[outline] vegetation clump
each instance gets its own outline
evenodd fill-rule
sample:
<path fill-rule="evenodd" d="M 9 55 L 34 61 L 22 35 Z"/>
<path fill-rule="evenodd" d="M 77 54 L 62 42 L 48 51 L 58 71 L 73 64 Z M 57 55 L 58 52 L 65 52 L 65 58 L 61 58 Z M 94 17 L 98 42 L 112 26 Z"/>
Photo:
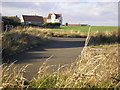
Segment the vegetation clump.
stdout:
<path fill-rule="evenodd" d="M 100 32 L 96 32 L 91 35 L 91 38 L 89 43 L 93 45 L 107 44 L 112 44 L 117 43 L 115 44 L 120 43 L 120 39 L 119 41 L 120 38 L 119 33 L 116 31 L 112 31 L 110 32 L 106 31 L 105 33 L 101 32 L 100 34 Z"/>
<path fill-rule="evenodd" d="M 42 25 L 42 27 L 47 28 L 60 28 L 60 23 L 46 23 Z"/>
<path fill-rule="evenodd" d="M 21 24 L 20 20 L 17 16 L 15 17 L 11 17 L 3 16 L 2 18 L 4 21 L 4 25 L 13 25 L 14 27 L 22 25 Z"/>
<path fill-rule="evenodd" d="M 31 27 L 24 29 L 26 28 L 17 28 L 19 27 L 16 28 L 13 30 L 9 32 L 6 32 L 2 34 L 2 46 L 3 50 L 2 55 L 3 53 L 3 58 L 7 57 L 7 56 L 11 55 L 20 51 L 22 51 L 31 47 L 37 46 L 38 45 L 42 45 L 49 41 L 48 37 L 49 39 L 49 37 L 42 31 L 38 29 L 32 28 Z"/>

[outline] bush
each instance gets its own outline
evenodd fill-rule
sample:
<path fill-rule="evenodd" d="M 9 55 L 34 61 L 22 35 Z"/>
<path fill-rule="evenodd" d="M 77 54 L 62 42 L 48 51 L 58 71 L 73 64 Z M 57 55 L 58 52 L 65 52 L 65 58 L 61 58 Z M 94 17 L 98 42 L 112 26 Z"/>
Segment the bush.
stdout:
<path fill-rule="evenodd" d="M 95 35 L 91 36 L 91 38 L 89 44 L 90 45 L 95 45 L 106 44 L 119 43 L 120 43 L 118 32 L 115 31 L 113 32 L 99 33 Z"/>
<path fill-rule="evenodd" d="M 45 28 L 60 28 L 60 23 L 46 23 L 42 25 L 44 29 Z"/>
<path fill-rule="evenodd" d="M 26 24 L 29 26 L 39 26 L 36 24 Z"/>
<path fill-rule="evenodd" d="M 1 18 L 7 21 L 4 21 L 4 25 L 9 25 L 7 24 L 12 25 L 15 27 L 21 25 L 20 20 L 19 18 L 15 17 L 9 17 L 5 16 Z M 8 23 L 8 21 L 9 21 L 9 22 Z"/>

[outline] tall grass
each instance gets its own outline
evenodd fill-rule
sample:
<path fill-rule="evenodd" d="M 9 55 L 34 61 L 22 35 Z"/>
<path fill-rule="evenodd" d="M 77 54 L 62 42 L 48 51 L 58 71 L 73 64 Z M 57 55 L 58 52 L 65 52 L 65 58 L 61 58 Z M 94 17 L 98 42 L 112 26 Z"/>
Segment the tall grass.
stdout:
<path fill-rule="evenodd" d="M 11 67 L 13 64 L 9 66 L 6 67 L 5 65 L 3 68 L 3 84 L 2 84 L 4 88 L 9 88 L 11 87 L 16 88 L 14 87 L 21 88 L 19 87 L 26 88 L 112 88 L 119 88 L 120 86 L 120 75 L 118 71 L 118 44 L 104 45 L 92 46 L 88 46 L 88 45 L 90 38 L 91 33 L 90 32 L 91 29 L 89 29 L 88 37 L 87 37 L 86 41 L 85 46 L 79 57 L 75 60 L 77 61 L 73 63 L 69 66 L 65 65 L 60 65 L 56 71 L 52 73 L 47 73 L 47 70 L 50 70 L 48 69 L 55 66 L 47 66 L 46 62 L 51 58 L 52 58 L 52 56 L 46 60 L 40 68 L 37 74 L 31 81 L 27 81 L 24 77 L 23 74 L 27 66 L 25 66 L 18 70 L 16 68 L 18 67 Z M 97 33 L 96 35 L 98 35 Z"/>
<path fill-rule="evenodd" d="M 119 41 L 120 37 L 120 33 L 119 35 L 118 31 L 115 31 L 109 32 L 108 31 L 103 33 L 98 32 L 92 33 L 91 38 L 89 44 L 94 45 L 106 44 L 110 44 L 114 43 L 112 44 L 117 43 L 115 44 L 120 43 L 120 39 Z"/>
<path fill-rule="evenodd" d="M 47 73 L 47 72 L 50 67 L 55 67 L 53 66 L 47 66 L 46 61 L 47 63 L 47 59 L 40 68 L 36 76 L 30 81 L 26 80 L 23 75 L 27 66 L 19 67 L 15 67 L 14 64 L 7 66 L 4 65 L 3 72 L 3 81 L 2 86 L 5 88 L 116 88 L 120 87 L 120 80 L 118 70 L 118 51 L 117 53 L 118 48 L 117 45 L 101 45 L 99 46 L 95 46 L 87 47 L 86 52 L 83 58 L 82 59 L 80 58 L 77 59 L 77 62 L 72 63 L 71 66 L 67 67 L 65 65 L 63 66 L 59 66 L 57 70 L 55 72 L 51 73 Z M 48 60 L 51 58 L 52 58 L 51 56 Z M 109 52 L 111 53 L 108 53 Z"/>
<path fill-rule="evenodd" d="M 67 31 L 58 31 L 60 30 L 53 32 L 49 31 L 48 35 L 49 33 L 49 36 L 56 37 L 66 37 L 77 38 L 86 37 L 86 33 L 83 33 L 79 31 L 73 31 L 75 30 Z"/>
<path fill-rule="evenodd" d="M 2 34 L 2 39 L 3 57 L 6 57 L 15 53 L 22 51 L 31 47 L 33 47 L 37 45 L 41 45 L 46 43 L 47 41 L 48 43 L 49 36 L 47 36 L 46 31 L 47 30 L 41 29 L 43 30 L 36 28 L 31 28 L 33 27 L 25 28 L 18 27 L 13 30 L 9 32 L 6 32 Z"/>
<path fill-rule="evenodd" d="M 28 65 L 21 67 L 19 66 L 15 67 L 13 62 L 12 64 L 8 65 L 3 64 L 2 77 L 2 84 L 3 88 L 21 88 L 28 87 L 26 86 L 30 83 L 26 80 L 28 79 L 25 79 L 23 75 L 26 71 L 26 68 L 30 65 Z"/>
<path fill-rule="evenodd" d="M 91 46 L 87 47 L 88 43 L 90 39 L 90 28 L 89 31 L 88 36 L 86 40 L 85 46 L 82 51 L 81 54 L 82 55 L 77 58 L 77 62 L 72 64 L 71 65 L 67 71 L 61 71 L 60 75 L 59 73 L 59 69 L 58 67 L 58 71 L 52 74 L 48 75 L 42 75 L 44 76 L 38 75 L 38 77 L 40 77 L 32 81 L 31 85 L 32 87 L 41 88 L 112 88 L 110 87 L 115 88 L 120 87 L 120 84 L 119 79 L 120 81 L 118 70 L 118 46 L 116 45 L 107 45 L 95 46 Z M 108 53 L 109 52 L 111 53 Z"/>

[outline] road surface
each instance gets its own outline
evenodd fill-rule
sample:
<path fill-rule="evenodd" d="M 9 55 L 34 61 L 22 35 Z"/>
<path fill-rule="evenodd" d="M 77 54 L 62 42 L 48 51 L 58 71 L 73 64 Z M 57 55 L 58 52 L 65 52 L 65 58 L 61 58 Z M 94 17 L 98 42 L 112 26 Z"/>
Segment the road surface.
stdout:
<path fill-rule="evenodd" d="M 28 80 L 32 79 L 32 78 L 38 71 L 40 67 L 46 59 L 47 59 L 51 56 L 54 56 L 47 61 L 47 65 L 54 65 L 59 66 L 59 64 L 62 65 L 66 64 L 70 64 L 74 62 L 75 62 L 76 59 L 79 54 L 80 56 L 80 52 L 81 52 L 85 42 L 85 38 L 61 38 L 55 37 L 50 39 L 55 40 L 48 43 L 45 45 L 37 47 L 21 53 L 11 57 L 10 59 L 14 60 L 15 62 L 16 60 L 18 61 L 14 64 L 17 65 L 19 64 L 21 66 L 29 64 L 31 64 L 28 68 L 27 66 L 27 70 L 24 76 L 26 77 L 24 78 L 30 79 Z"/>

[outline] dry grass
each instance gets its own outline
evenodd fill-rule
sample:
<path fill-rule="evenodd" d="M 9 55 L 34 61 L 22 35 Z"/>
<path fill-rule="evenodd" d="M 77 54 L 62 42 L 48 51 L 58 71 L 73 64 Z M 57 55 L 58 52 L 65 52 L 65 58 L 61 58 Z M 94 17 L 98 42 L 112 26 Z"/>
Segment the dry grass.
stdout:
<path fill-rule="evenodd" d="M 49 31 L 49 35 L 53 37 L 70 37 L 75 38 L 86 37 L 86 33 L 83 33 L 79 31 L 73 31 L 75 30 L 67 31 L 62 31 L 58 30 L 53 32 Z"/>
<path fill-rule="evenodd" d="M 82 58 L 77 58 L 77 62 L 72 63 L 71 66 L 67 67 L 67 70 L 66 67 L 68 65 L 60 66 L 54 73 L 48 74 L 48 73 L 46 74 L 48 68 L 52 67 L 50 66 L 46 66 L 46 62 L 42 64 L 44 65 L 42 66 L 41 66 L 39 71 L 36 77 L 34 77 L 34 78 L 30 84 L 31 87 L 36 88 L 116 88 L 120 87 L 120 79 L 118 71 L 118 48 L 117 44 L 113 44 L 115 45 L 104 45 L 87 47 L 84 52 L 86 52 Z M 64 71 L 63 69 L 64 67 Z"/>
<path fill-rule="evenodd" d="M 2 75 L 2 87 L 5 88 L 23 88 L 28 86 L 28 81 L 24 78 L 23 74 L 25 73 L 26 69 L 29 65 L 27 65 L 22 67 L 18 66 L 16 67 L 15 68 L 14 63 L 13 63 L 9 65 L 3 64 L 2 68 L 3 66 Z"/>
<path fill-rule="evenodd" d="M 66 65 L 62 66 L 58 66 L 60 67 L 54 72 L 50 74 L 48 73 L 46 73 L 49 68 L 54 66 L 47 66 L 46 63 L 51 57 L 46 60 L 40 68 L 37 75 L 32 80 L 32 81 L 27 82 L 23 75 L 26 66 L 18 70 L 17 67 L 11 68 L 12 65 L 3 67 L 3 84 L 2 84 L 4 88 L 17 87 L 17 88 L 21 87 L 25 88 L 23 87 L 41 88 L 112 88 L 119 88 L 120 86 L 120 75 L 118 71 L 118 44 L 105 45 L 91 46 L 87 46 L 90 39 L 90 28 L 89 30 L 88 37 L 87 37 L 85 46 L 81 54 L 82 55 L 77 58 L 77 62 L 72 63 L 71 66 L 67 67 L 67 69 L 66 70 Z M 65 68 L 65 70 L 62 69 Z M 98 35 L 97 33 L 96 35 Z"/>
<path fill-rule="evenodd" d="M 2 33 L 2 39 L 3 57 L 5 58 L 9 56 L 10 55 L 14 55 L 12 54 L 18 53 L 22 51 L 26 50 L 31 47 L 33 47 L 39 45 L 46 44 L 44 43 L 48 42 L 49 37 L 84 37 L 86 36 L 79 31 L 76 32 L 72 31 L 57 31 L 53 33 L 50 29 L 46 29 L 36 28 L 30 27 L 24 28 L 20 27 L 16 27 L 16 28 L 9 32 Z"/>
<path fill-rule="evenodd" d="M 115 44 L 115 46 L 110 45 L 109 47 L 108 44 L 105 48 L 105 46 L 92 47 L 88 47 L 86 50 L 86 53 L 84 53 L 84 58 L 82 60 L 78 61 L 78 65 L 73 75 L 72 74 L 72 78 L 68 78 L 70 79 L 69 84 L 65 87 L 73 87 L 78 88 L 89 87 L 93 87 L 106 88 L 113 87 L 117 85 L 119 81 L 118 76 L 117 78 L 118 74 L 118 48 Z M 73 86 L 70 85 L 73 84 Z M 118 81 L 116 80 L 118 79 Z M 109 52 L 111 53 L 108 53 Z"/>
<path fill-rule="evenodd" d="M 41 29 L 43 30 L 39 29 L 30 27 L 28 28 L 22 28 L 18 27 L 13 30 L 9 32 L 3 33 L 2 35 L 2 39 L 3 57 L 6 57 L 12 54 L 22 51 L 31 47 L 33 47 L 37 45 L 41 45 L 46 43 L 46 41 L 47 43 L 49 38 L 46 33 L 47 30 Z"/>
<path fill-rule="evenodd" d="M 107 44 L 111 44 L 114 43 L 112 44 L 116 43 L 120 43 L 120 39 L 119 41 L 120 37 L 120 33 L 116 32 L 118 31 L 107 32 L 107 31 L 104 33 L 96 32 L 91 34 L 91 38 L 89 44 L 94 45 Z"/>
<path fill-rule="evenodd" d="M 118 48 L 116 44 L 112 45 L 107 45 L 93 46 L 87 47 L 83 59 L 82 57 L 82 61 L 81 58 L 77 58 L 77 62 L 72 63 L 71 66 L 67 67 L 67 69 L 64 68 L 66 68 L 65 64 L 64 66 L 59 66 L 59 68 L 54 72 L 50 74 L 51 73 L 47 73 L 47 70 L 51 67 L 55 67 L 53 66 L 47 66 L 46 63 L 51 57 L 45 61 L 41 67 L 40 68 L 37 75 L 31 80 L 33 81 L 27 81 L 24 77 L 23 75 L 27 66 L 23 66 L 22 68 L 18 67 L 14 67 L 14 64 L 7 66 L 4 65 L 3 72 L 3 84 L 2 84 L 4 88 L 12 88 L 10 87 L 17 88 L 31 87 L 34 88 L 111 88 L 120 87 L 120 80 L 118 70 Z M 64 69 L 66 70 L 63 70 Z"/>
<path fill-rule="evenodd" d="M 64 67 L 65 66 L 60 66 L 62 67 L 58 68 L 58 71 L 52 74 L 48 75 L 42 75 L 44 76 L 38 75 L 37 77 L 31 84 L 31 86 L 38 88 L 109 88 L 114 87 L 112 88 L 119 87 L 120 87 L 120 80 L 118 70 L 118 44 L 110 45 L 93 46 L 87 47 L 87 46 L 90 39 L 90 30 L 89 28 L 88 38 L 87 36 L 85 47 L 84 46 L 82 53 L 81 51 L 81 56 L 76 60 L 79 60 L 75 63 L 71 64 L 70 68 L 69 66 L 67 70 L 68 71 L 61 71 L 61 73 L 59 72 L 60 68 Z"/>

